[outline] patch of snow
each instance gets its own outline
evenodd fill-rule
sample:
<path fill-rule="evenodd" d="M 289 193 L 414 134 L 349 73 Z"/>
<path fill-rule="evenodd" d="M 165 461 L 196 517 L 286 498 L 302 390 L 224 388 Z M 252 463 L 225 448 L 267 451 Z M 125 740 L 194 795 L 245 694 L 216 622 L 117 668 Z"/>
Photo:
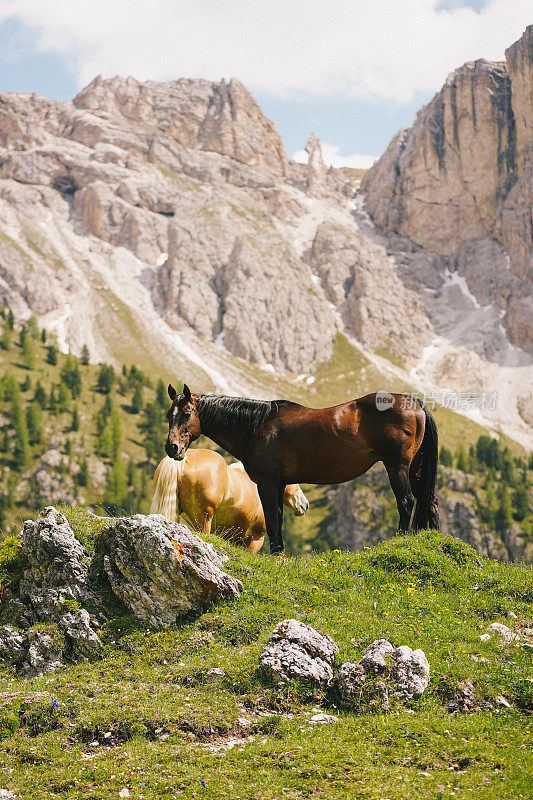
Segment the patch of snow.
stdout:
<path fill-rule="evenodd" d="M 269 363 L 267 363 L 262 365 L 261 364 L 260 368 L 265 371 L 273 374 L 277 373 L 273 365 Z"/>
<path fill-rule="evenodd" d="M 304 380 L 307 376 L 307 373 L 303 373 L 299 375 L 298 375 L 296 379 L 295 378 L 296 382 L 300 382 Z"/>
<path fill-rule="evenodd" d="M 444 275 L 445 280 L 442 288 L 444 289 L 448 286 L 457 285 L 464 296 L 470 300 L 476 309 L 481 309 L 481 305 L 475 296 L 470 291 L 465 278 L 456 272 L 452 272 L 448 269 L 446 269 Z"/>
<path fill-rule="evenodd" d="M 168 253 L 164 252 L 162 252 L 159 256 L 156 262 L 156 266 L 159 267 L 163 265 L 165 263 L 168 258 Z"/>
<path fill-rule="evenodd" d="M 312 282 L 316 285 L 320 285 L 321 281 L 320 282 L 320 277 L 314 274 L 311 277 Z"/>
<path fill-rule="evenodd" d="M 307 377 L 306 381 L 305 381 L 307 385 L 310 385 L 314 383 L 315 382 L 315 378 L 314 376 L 311 376 Z"/>

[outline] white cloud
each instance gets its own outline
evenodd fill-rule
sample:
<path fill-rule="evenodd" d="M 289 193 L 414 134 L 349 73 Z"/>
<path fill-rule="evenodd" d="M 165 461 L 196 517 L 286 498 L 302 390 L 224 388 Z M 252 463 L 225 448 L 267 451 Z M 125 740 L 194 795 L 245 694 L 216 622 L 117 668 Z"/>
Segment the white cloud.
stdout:
<path fill-rule="evenodd" d="M 356 153 L 345 156 L 341 155 L 339 147 L 329 143 L 321 142 L 322 155 L 324 163 L 328 166 L 332 166 L 337 168 L 346 167 L 364 169 L 369 169 L 379 156 L 368 155 Z M 297 151 L 292 155 L 292 159 L 297 162 L 306 164 L 308 160 L 308 155 L 306 151 L 302 149 Z"/>
<path fill-rule="evenodd" d="M 465 61 L 481 57 L 502 60 L 505 48 L 519 37 L 531 18 L 531 0 L 490 0 L 479 12 L 467 7 L 442 8 L 438 0 L 235 0 L 39 0 L 1 0 L 0 23 L 11 17 L 34 30 L 34 45 L 37 50 L 59 52 L 67 58 L 82 86 L 100 72 L 106 76 L 117 74 L 162 80 L 184 76 L 214 79 L 237 77 L 251 89 L 286 97 L 296 93 L 317 96 L 338 95 L 399 103 L 413 101 L 417 92 L 437 91 L 448 73 Z"/>

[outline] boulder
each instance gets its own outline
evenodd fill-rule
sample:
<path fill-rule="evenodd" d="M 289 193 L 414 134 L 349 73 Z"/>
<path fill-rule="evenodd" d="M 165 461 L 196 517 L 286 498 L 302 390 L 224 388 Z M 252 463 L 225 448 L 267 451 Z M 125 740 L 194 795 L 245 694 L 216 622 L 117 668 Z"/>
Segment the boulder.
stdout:
<path fill-rule="evenodd" d="M 409 699 L 423 693 L 428 685 L 430 677 L 429 664 L 423 651 L 419 649 L 413 651 L 409 646 L 401 646 L 395 649 L 387 639 L 380 639 L 373 642 L 366 648 L 360 661 L 344 663 L 341 667 L 336 682 L 336 691 L 341 702 L 348 703 L 363 699 L 371 705 L 380 704 L 383 710 L 388 710 L 390 695 L 402 699 Z"/>
<path fill-rule="evenodd" d="M 370 644 L 365 650 L 362 657 L 361 662 L 365 670 L 369 672 L 379 673 L 384 671 L 387 666 L 386 656 L 392 654 L 394 649 L 391 643 L 385 639 L 379 639 Z"/>
<path fill-rule="evenodd" d="M 68 587 L 73 598 L 81 597 L 87 581 L 88 567 L 88 555 L 84 548 L 76 538 L 65 516 L 56 510 L 53 506 L 48 506 L 36 521 L 26 520 L 22 536 L 22 552 L 28 561 L 30 566 L 24 573 L 20 588 L 22 594 L 30 594 L 35 588 Z"/>
<path fill-rule="evenodd" d="M 103 648 L 99 638 L 90 625 L 90 614 L 84 609 L 80 609 L 77 613 L 73 614 L 72 613 L 66 614 L 61 618 L 60 627 L 64 631 L 66 646 L 66 655 L 70 660 L 77 661 L 92 661 L 102 656 Z"/>
<path fill-rule="evenodd" d="M 395 692 L 399 697 L 408 698 L 422 694 L 428 686 L 430 678 L 430 671 L 429 664 L 425 655 L 421 649 L 412 650 L 409 646 L 404 645 L 397 648 L 392 652 L 391 657 L 396 661 L 397 673 L 395 680 Z"/>
<path fill-rule="evenodd" d="M 185 525 L 168 521 L 162 515 L 145 515 L 119 519 L 102 530 L 96 543 L 97 551 L 103 556 L 101 572 L 107 577 L 114 593 L 136 617 L 155 627 L 165 627 L 173 623 L 183 614 L 203 611 L 209 603 L 239 597 L 243 589 L 242 583 L 222 570 L 223 559 L 214 548 L 188 529 Z"/>
<path fill-rule="evenodd" d="M 333 677 L 333 664 L 338 648 L 334 641 L 329 637 L 295 619 L 286 619 L 278 624 L 272 634 L 260 657 L 259 671 L 263 676 L 273 680 L 292 678 L 298 678 L 314 681 L 323 685 L 329 684 Z"/>

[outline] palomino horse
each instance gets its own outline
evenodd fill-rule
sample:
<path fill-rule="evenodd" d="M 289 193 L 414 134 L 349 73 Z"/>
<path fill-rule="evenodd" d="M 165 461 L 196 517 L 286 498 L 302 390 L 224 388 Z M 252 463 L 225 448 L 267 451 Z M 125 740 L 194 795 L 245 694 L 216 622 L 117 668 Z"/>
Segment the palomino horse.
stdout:
<path fill-rule="evenodd" d="M 410 395 L 381 393 L 371 394 L 330 408 L 313 409 L 287 401 L 263 401 L 212 395 L 192 394 L 185 384 L 181 395 L 169 384 L 168 391 L 172 404 L 167 414 L 169 429 L 165 450 L 168 456 L 177 460 L 183 459 L 189 445 L 203 433 L 244 464 L 246 471 L 257 485 L 264 512 L 271 554 L 283 552 L 282 529 L 284 488 L 289 483 L 341 483 L 358 477 L 380 460 L 384 463 L 396 499 L 400 517 L 399 530 L 438 528 L 438 507 L 435 490 L 438 455 L 438 437 L 435 421 L 427 408 Z"/>
<path fill-rule="evenodd" d="M 240 463 L 228 465 L 222 456 L 210 449 L 191 449 L 180 462 L 166 456 L 159 464 L 154 475 L 154 491 L 150 512 L 162 514 L 173 521 L 182 514 L 186 515 L 194 527 L 209 533 L 214 520 L 217 534 L 233 543 L 247 547 L 250 552 L 257 553 L 262 546 L 266 532 L 265 518 L 256 486 L 251 480 Z M 285 487 L 284 502 L 298 517 L 308 510 L 309 502 L 298 485 L 293 484 Z"/>

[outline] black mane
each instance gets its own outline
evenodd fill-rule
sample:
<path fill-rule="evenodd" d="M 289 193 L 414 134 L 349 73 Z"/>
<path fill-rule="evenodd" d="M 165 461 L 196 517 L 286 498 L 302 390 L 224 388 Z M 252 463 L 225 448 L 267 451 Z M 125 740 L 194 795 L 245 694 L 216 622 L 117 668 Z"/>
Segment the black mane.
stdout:
<path fill-rule="evenodd" d="M 247 398 L 211 395 L 196 395 L 196 405 L 201 422 L 208 425 L 223 426 L 227 423 L 238 424 L 246 434 L 253 434 L 261 425 L 276 403 L 269 401 L 263 401 Z"/>

